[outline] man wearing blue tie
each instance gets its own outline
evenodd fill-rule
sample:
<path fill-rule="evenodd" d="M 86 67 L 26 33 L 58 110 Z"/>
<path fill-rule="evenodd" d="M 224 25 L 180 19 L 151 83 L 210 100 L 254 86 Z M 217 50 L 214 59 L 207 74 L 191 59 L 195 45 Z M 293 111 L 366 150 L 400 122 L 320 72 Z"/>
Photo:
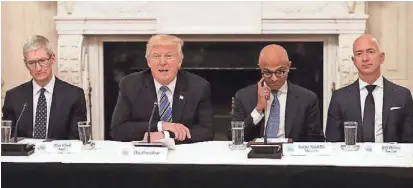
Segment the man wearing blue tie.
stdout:
<path fill-rule="evenodd" d="M 323 136 L 317 97 L 315 93 L 292 83 L 287 80 L 289 70 L 291 65 L 286 50 L 281 46 L 272 44 L 264 47 L 260 53 L 259 60 L 259 65 L 262 75 L 262 79 L 256 84 L 243 88 L 236 93 L 234 100 L 234 108 L 233 121 L 244 121 L 245 127 L 245 131 L 244 135 L 246 142 L 259 137 L 263 137 L 265 130 L 268 129 L 267 136 L 270 138 L 290 138 L 294 141 L 298 142 L 309 141 L 325 141 Z"/>
<path fill-rule="evenodd" d="M 113 114 L 111 126 L 111 133 L 114 140 L 127 141 L 146 140 L 148 133 L 148 124 L 151 116 L 155 101 L 158 104 L 153 117 L 150 127 L 150 138 L 154 141 L 165 138 L 174 138 L 177 143 L 188 143 L 212 140 L 213 135 L 212 130 L 212 123 L 213 117 L 211 101 L 211 94 L 209 82 L 202 78 L 186 71 L 180 70 L 184 56 L 182 52 L 183 41 L 179 38 L 171 35 L 155 35 L 149 39 L 147 44 L 146 57 L 149 69 L 125 76 L 119 83 L 119 93 L 117 103 Z"/>

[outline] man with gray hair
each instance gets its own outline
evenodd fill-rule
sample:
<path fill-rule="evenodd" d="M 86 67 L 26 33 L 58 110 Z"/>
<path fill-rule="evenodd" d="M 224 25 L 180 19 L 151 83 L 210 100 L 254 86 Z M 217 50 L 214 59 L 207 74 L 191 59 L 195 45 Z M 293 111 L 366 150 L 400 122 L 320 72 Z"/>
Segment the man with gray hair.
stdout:
<path fill-rule="evenodd" d="M 148 125 L 154 106 L 154 101 L 158 104 L 150 126 L 150 138 L 155 141 L 165 138 L 174 138 L 178 143 L 188 143 L 212 140 L 213 135 L 212 130 L 212 125 L 213 117 L 212 110 L 210 85 L 206 80 L 198 76 L 182 70 L 180 70 L 183 58 L 182 48 L 183 42 L 180 38 L 170 35 L 155 35 L 150 38 L 147 44 L 146 57 L 149 70 L 146 70 L 125 76 L 119 83 L 119 92 L 116 106 L 113 114 L 111 126 L 111 132 L 113 140 L 128 141 L 146 140 L 148 133 Z"/>
<path fill-rule="evenodd" d="M 75 139 L 79 138 L 77 124 L 80 121 L 85 121 L 87 112 L 83 89 L 72 85 L 57 78 L 52 71 L 53 64 L 55 63 L 55 56 L 47 38 L 39 35 L 35 35 L 26 42 L 23 47 L 24 62 L 33 79 L 7 91 L 5 96 L 4 103 L 2 110 L 3 116 L 2 120 L 11 120 L 13 125 L 12 130 L 13 134 L 16 127 L 16 122 L 21 113 L 20 122 L 16 131 L 18 137 L 42 139 Z"/>

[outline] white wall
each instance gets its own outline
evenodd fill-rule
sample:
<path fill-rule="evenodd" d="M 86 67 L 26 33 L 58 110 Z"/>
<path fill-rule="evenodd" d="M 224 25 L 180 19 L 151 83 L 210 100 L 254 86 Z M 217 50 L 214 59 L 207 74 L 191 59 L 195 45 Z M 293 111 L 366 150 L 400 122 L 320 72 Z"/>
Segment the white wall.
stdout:
<path fill-rule="evenodd" d="M 386 54 L 385 62 L 382 67 L 382 74 L 389 79 L 394 82 L 409 88 L 413 92 L 413 15 L 413 2 L 369 2 L 368 7 L 368 13 L 370 17 L 368 20 L 368 33 L 372 34 L 378 38 L 382 48 Z"/>

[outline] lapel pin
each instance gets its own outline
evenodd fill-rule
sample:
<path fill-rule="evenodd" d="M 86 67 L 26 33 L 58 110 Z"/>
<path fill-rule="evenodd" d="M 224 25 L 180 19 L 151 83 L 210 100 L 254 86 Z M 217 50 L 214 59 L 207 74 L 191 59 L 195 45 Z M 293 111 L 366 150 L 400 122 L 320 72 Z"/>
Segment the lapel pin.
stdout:
<path fill-rule="evenodd" d="M 185 98 L 181 95 L 180 94 L 179 99 L 183 100 Z"/>

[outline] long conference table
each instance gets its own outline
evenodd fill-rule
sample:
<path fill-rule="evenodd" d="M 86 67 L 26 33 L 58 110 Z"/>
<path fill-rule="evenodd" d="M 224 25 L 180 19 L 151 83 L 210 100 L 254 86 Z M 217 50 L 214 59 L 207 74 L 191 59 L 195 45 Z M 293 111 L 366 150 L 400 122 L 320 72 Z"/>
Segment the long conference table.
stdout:
<path fill-rule="evenodd" d="M 36 152 L 29 156 L 2 156 L 1 175 L 1 187 L 37 187 L 41 188 L 50 187 L 60 188 L 69 187 L 97 187 L 101 188 L 108 187 L 195 187 L 224 187 L 229 188 L 252 187 L 317 187 L 331 187 L 335 188 L 346 187 L 382 187 L 395 188 L 400 187 L 413 188 L 413 156 L 379 155 L 366 155 L 348 152 L 339 152 L 326 156 L 284 156 L 280 159 L 248 159 L 247 155 L 251 148 L 235 151 L 229 148 L 229 142 L 223 141 L 213 141 L 181 145 L 177 145 L 174 150 L 169 150 L 166 160 L 143 160 L 138 157 L 124 155 L 122 148 L 130 147 L 131 143 L 110 141 L 96 141 L 96 149 L 70 154 L 50 154 Z M 333 145 L 338 143 L 328 143 Z"/>

